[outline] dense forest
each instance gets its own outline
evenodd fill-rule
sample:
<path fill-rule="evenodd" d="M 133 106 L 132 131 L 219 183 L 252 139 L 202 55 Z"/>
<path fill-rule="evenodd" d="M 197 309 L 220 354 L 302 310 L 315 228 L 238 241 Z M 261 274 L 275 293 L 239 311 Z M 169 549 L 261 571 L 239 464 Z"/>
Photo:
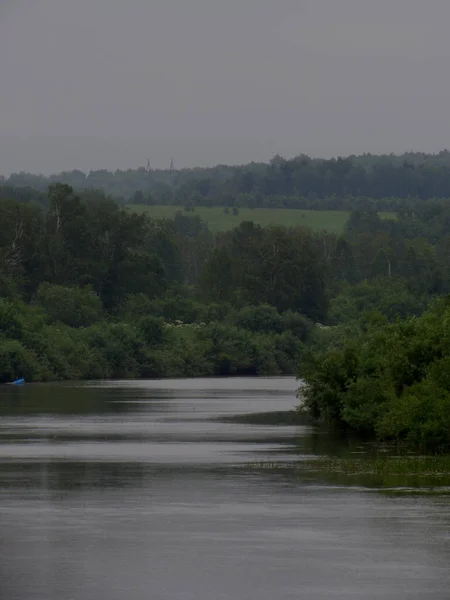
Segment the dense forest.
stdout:
<path fill-rule="evenodd" d="M 326 307 L 326 284 L 317 239 L 308 231 L 289 231 L 274 227 L 264 230 L 248 222 L 229 234 L 214 237 L 197 218 L 181 215 L 171 221 L 153 221 L 125 210 L 100 194 L 80 198 L 66 185 L 54 184 L 48 190 L 48 211 L 37 204 L 10 200 L 0 201 L 0 379 L 5 382 L 21 375 L 29 380 L 222 374 L 293 373 L 301 345 L 311 332 L 313 319 L 325 317 Z M 221 270 L 214 267 L 222 257 Z"/>
<path fill-rule="evenodd" d="M 445 150 L 436 154 L 408 153 L 400 156 L 390 155 L 375 156 L 370 154 L 325 160 L 301 155 L 289 160 L 276 155 L 268 164 L 256 163 L 240 166 L 219 166 L 208 168 L 154 170 L 149 167 L 112 172 L 101 170 L 84 173 L 80 171 L 63 172 L 49 177 L 24 173 L 16 173 L 0 181 L 11 195 L 16 188 L 28 188 L 30 196 L 45 203 L 45 193 L 48 185 L 58 182 L 69 185 L 79 191 L 97 189 L 124 202 L 139 204 L 169 204 L 185 206 L 217 206 L 334 209 L 354 209 L 363 206 L 384 210 L 394 210 L 408 204 L 410 200 L 425 200 L 450 197 L 450 152 Z"/>
<path fill-rule="evenodd" d="M 443 374 L 450 352 L 447 329 L 450 314 L 446 298 L 450 291 L 450 200 L 427 197 L 427 201 L 411 197 L 397 206 L 396 219 L 380 219 L 375 202 L 358 204 L 352 211 L 342 235 L 298 227 L 259 226 L 248 220 L 229 232 L 212 233 L 196 212 L 180 211 L 173 218 L 156 220 L 134 212 L 100 190 L 74 189 L 66 183 L 51 183 L 46 190 L 9 183 L 0 189 L 0 382 L 24 376 L 27 381 L 67 379 L 220 375 L 298 374 L 304 379 L 303 408 L 309 415 L 353 431 L 386 439 L 406 439 L 413 444 L 442 449 L 450 442 L 450 385 Z M 416 163 L 425 169 L 447 169 L 446 154 Z M 354 160 L 354 164 L 368 172 L 381 166 L 382 162 Z M 391 160 L 389 168 L 404 169 L 404 162 Z M 328 161 L 312 161 L 315 169 Z"/>

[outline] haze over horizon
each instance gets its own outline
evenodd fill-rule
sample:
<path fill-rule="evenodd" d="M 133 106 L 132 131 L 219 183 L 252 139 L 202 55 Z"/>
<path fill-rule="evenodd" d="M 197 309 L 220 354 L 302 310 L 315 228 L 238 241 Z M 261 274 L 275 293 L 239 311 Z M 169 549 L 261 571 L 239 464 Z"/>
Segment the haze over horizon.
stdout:
<path fill-rule="evenodd" d="M 450 42 L 446 30 L 450 17 L 449 0 L 431 0 L 426 5 L 418 0 L 284 0 L 229 0 L 225 3 L 205 0 L 78 0 L 0 0 L 0 73 L 3 91 L 0 106 L 0 174 L 22 171 L 50 174 L 66 170 L 123 169 L 145 166 L 148 157 L 154 168 L 167 168 L 173 155 L 176 168 L 267 161 L 277 153 L 289 158 L 302 153 L 326 158 L 338 155 L 414 151 L 436 152 L 450 146 L 450 122 L 448 118 L 450 84 L 444 75 L 450 56 Z"/>

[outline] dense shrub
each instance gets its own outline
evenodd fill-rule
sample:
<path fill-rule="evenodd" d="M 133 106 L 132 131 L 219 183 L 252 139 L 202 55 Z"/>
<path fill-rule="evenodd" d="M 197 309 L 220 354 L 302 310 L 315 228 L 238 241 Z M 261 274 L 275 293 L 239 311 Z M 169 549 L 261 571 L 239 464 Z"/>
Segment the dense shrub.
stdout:
<path fill-rule="evenodd" d="M 235 318 L 235 322 L 237 326 L 251 331 L 257 333 L 280 333 L 283 329 L 283 320 L 281 316 L 277 311 L 275 307 L 267 305 L 262 305 L 258 306 L 249 306 L 242 309 L 238 312 Z"/>
<path fill-rule="evenodd" d="M 450 329 L 450 308 L 447 302 L 441 300 L 421 318 L 410 318 L 390 324 L 384 318 L 374 318 L 359 335 L 338 346 L 310 354 L 303 362 L 300 374 L 307 384 L 302 390 L 302 408 L 315 417 L 330 422 L 335 422 L 356 432 L 374 434 L 383 439 L 404 439 L 413 444 L 428 448 L 443 447 L 450 444 Z"/>
<path fill-rule="evenodd" d="M 100 299 L 90 287 L 68 287 L 46 283 L 42 283 L 39 287 L 37 294 L 37 302 L 45 311 L 51 322 L 60 322 L 71 327 L 86 327 L 102 319 L 102 304 Z"/>

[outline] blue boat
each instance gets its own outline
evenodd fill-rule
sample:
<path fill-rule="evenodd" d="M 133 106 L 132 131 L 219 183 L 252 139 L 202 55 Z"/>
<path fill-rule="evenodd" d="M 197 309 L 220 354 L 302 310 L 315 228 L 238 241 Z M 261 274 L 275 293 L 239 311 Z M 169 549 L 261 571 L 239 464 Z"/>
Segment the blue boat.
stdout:
<path fill-rule="evenodd" d="M 12 385 L 21 385 L 25 384 L 25 380 L 22 378 L 23 379 L 14 380 L 16 381 L 12 382 Z"/>

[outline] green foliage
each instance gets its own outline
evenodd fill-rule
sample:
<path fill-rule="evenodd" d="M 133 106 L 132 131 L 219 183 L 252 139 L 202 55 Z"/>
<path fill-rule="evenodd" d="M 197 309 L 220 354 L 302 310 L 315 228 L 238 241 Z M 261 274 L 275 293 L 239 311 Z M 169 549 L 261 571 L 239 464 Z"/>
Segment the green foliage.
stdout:
<path fill-rule="evenodd" d="M 10 301 L 0 297 L 0 337 L 16 339 L 21 339 L 23 329 L 19 311 L 17 306 Z"/>
<path fill-rule="evenodd" d="M 10 381 L 23 377 L 32 381 L 40 378 L 41 374 L 40 365 L 37 357 L 33 351 L 27 349 L 17 340 L 0 340 L 0 382 L 4 383 Z"/>
<path fill-rule="evenodd" d="M 0 273 L 0 298 L 5 299 L 18 299 L 19 295 L 18 290 L 18 286 L 17 277 L 16 280 L 11 276 Z"/>
<path fill-rule="evenodd" d="M 419 296 L 409 290 L 405 282 L 397 279 L 389 278 L 378 278 L 371 280 L 366 280 L 352 286 L 348 285 L 336 296 L 331 300 L 330 304 L 328 321 L 333 325 L 354 320 L 361 320 L 365 312 L 378 311 L 391 320 L 398 317 L 403 318 L 409 315 L 421 315 L 426 308 L 428 303 L 425 295 Z"/>
<path fill-rule="evenodd" d="M 294 372 L 301 344 L 297 336 L 287 330 L 277 334 L 264 318 L 259 332 L 225 323 L 231 308 L 225 305 L 201 305 L 186 297 L 180 305 L 194 310 L 192 316 L 202 316 L 207 320 L 184 323 L 179 320 L 168 322 L 146 310 L 153 304 L 148 302 L 142 311 L 141 297 L 131 297 L 129 303 L 135 312 L 127 312 L 126 321 L 99 320 L 97 310 L 93 324 L 86 323 L 92 317 L 89 290 L 64 288 L 49 284 L 43 286 L 40 296 L 45 306 L 28 304 L 0 299 L 0 383 L 24 376 L 27 381 L 48 380 L 77 380 L 99 378 L 116 378 L 196 376 L 220 374 L 273 374 Z M 269 315 L 280 331 L 281 317 L 269 307 L 263 307 L 263 314 Z M 260 314 L 260 307 L 249 307 L 244 315 Z M 68 302 L 75 302 L 75 307 L 66 312 Z M 180 302 L 180 297 L 175 297 L 175 305 Z M 67 297 L 73 292 L 73 300 Z"/>
<path fill-rule="evenodd" d="M 283 319 L 274 306 L 266 305 L 261 305 L 259 306 L 249 306 L 242 309 L 236 314 L 235 321 L 236 325 L 238 326 L 256 333 L 279 333 L 284 329 L 283 324 Z"/>
<path fill-rule="evenodd" d="M 149 315 L 140 319 L 138 323 L 137 327 L 142 337 L 147 345 L 151 347 L 161 345 L 164 339 L 164 334 L 163 321 L 155 317 Z"/>
<path fill-rule="evenodd" d="M 448 150 L 437 154 L 409 153 L 400 156 L 390 155 L 368 155 L 334 158 L 327 160 L 310 158 L 304 154 L 288 160 L 276 155 L 268 164 L 256 163 L 233 167 L 221 165 L 207 169 L 149 170 L 143 167 L 133 170 L 109 172 L 104 170 L 91 171 L 86 174 L 79 171 L 66 172 L 49 178 L 23 173 L 13 174 L 5 181 L 8 191 L 24 201 L 46 202 L 40 193 L 19 194 L 18 189 L 27 187 L 43 191 L 50 184 L 60 182 L 79 190 L 101 189 L 106 193 L 116 196 L 131 199 L 139 205 L 166 204 L 178 203 L 183 206 L 261 207 L 332 208 L 348 208 L 353 203 L 369 198 L 377 200 L 380 205 L 393 205 L 397 201 L 414 197 L 424 200 L 436 197 L 448 197 L 450 190 L 450 160 Z"/>
<path fill-rule="evenodd" d="M 102 314 L 103 310 L 101 300 L 90 286 L 82 287 L 68 287 L 46 283 L 42 283 L 39 287 L 37 294 L 37 302 L 43 309 L 51 322 L 59 322 L 72 327 L 86 327 L 102 319 Z"/>
<path fill-rule="evenodd" d="M 326 312 L 327 302 L 325 284 L 325 265 L 313 235 L 306 230 L 275 227 L 262 228 L 251 222 L 244 222 L 229 236 L 223 240 L 223 245 L 213 251 L 211 258 L 206 262 L 200 278 L 199 285 L 204 297 L 211 301 L 226 301 L 239 305 L 248 305 L 268 304 L 280 311 L 294 310 L 300 312 L 311 318 L 322 318 Z"/>
<path fill-rule="evenodd" d="M 341 346 L 309 355 L 303 363 L 301 374 L 307 385 L 301 392 L 303 409 L 315 417 L 339 424 L 361 433 L 375 434 L 384 439 L 405 439 L 411 443 L 428 449 L 447 446 L 450 442 L 450 379 L 448 375 L 450 364 L 450 309 L 445 302 L 440 302 L 421 318 L 410 318 L 390 324 L 380 319 L 372 319 L 370 325 L 355 338 L 347 341 Z"/>
<path fill-rule="evenodd" d="M 132 322 L 145 316 L 152 312 L 152 302 L 146 294 L 141 293 L 139 294 L 129 294 L 124 298 L 122 303 L 117 312 L 118 313 L 118 317 L 124 320 Z"/>
<path fill-rule="evenodd" d="M 282 314 L 283 329 L 289 331 L 302 342 L 308 341 L 311 336 L 313 330 L 313 326 L 312 322 L 302 315 L 296 312 L 289 310 Z"/>

